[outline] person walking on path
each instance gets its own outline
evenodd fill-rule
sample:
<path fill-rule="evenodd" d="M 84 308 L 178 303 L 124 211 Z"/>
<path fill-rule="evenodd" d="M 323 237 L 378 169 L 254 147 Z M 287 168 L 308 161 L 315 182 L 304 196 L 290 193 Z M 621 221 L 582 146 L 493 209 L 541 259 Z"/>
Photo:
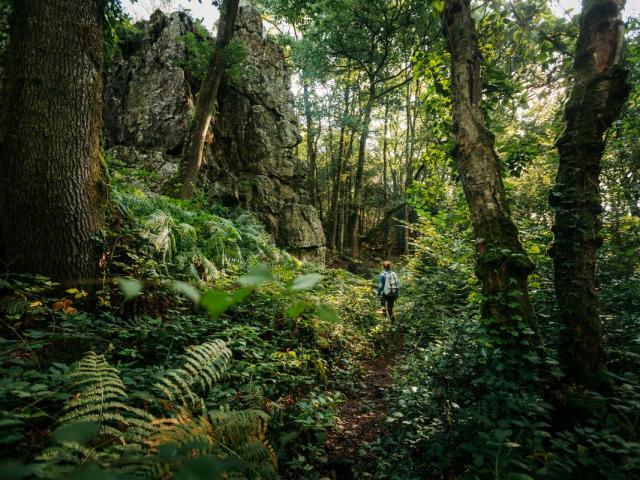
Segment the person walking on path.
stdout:
<path fill-rule="evenodd" d="M 380 275 L 378 285 L 378 295 L 381 301 L 381 305 L 383 310 L 391 320 L 394 320 L 393 307 L 396 300 L 399 294 L 399 282 L 397 274 L 392 269 L 391 262 L 385 261 L 383 264 L 384 271 Z"/>

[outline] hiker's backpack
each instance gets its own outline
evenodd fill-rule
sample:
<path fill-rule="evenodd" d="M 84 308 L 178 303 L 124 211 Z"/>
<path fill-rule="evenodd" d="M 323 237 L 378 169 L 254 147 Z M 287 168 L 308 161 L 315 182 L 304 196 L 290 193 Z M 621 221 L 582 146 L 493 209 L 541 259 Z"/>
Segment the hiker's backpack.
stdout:
<path fill-rule="evenodd" d="M 383 291 L 384 294 L 389 297 L 397 297 L 399 293 L 399 283 L 398 278 L 396 273 L 392 271 L 388 272 L 384 272 L 385 277 L 385 281 Z"/>

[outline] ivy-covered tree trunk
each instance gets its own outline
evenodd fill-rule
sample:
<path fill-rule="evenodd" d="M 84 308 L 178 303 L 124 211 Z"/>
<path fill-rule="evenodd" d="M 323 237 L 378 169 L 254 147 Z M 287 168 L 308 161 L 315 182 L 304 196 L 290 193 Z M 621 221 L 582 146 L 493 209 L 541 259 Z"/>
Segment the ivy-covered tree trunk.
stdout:
<path fill-rule="evenodd" d="M 11 271 L 41 273 L 63 281 L 92 277 L 97 267 L 95 236 L 100 226 L 100 207 L 103 197 L 101 178 L 103 171 L 100 137 L 102 108 L 103 31 L 104 12 L 102 0 L 21 0 L 14 3 L 10 26 L 10 42 L 3 88 L 0 147 L 0 215 L 3 262 Z"/>
<path fill-rule="evenodd" d="M 239 0 L 223 0 L 220 9 L 220 16 L 215 47 L 198 95 L 194 114 L 192 130 L 189 134 L 188 146 L 185 151 L 184 170 L 179 197 L 186 200 L 192 196 L 201 166 L 205 141 L 216 105 L 218 92 L 226 65 L 226 56 L 224 51 L 231 41 L 238 9 Z"/>
<path fill-rule="evenodd" d="M 564 114 L 565 129 L 556 142 L 559 155 L 559 167 L 554 187 L 549 196 L 550 204 L 555 208 L 554 240 L 550 253 L 554 263 L 555 287 L 562 327 L 560 343 L 560 360 L 570 382 L 593 386 L 604 363 L 597 291 L 596 262 L 597 250 L 603 241 L 599 236 L 600 222 L 598 217 L 602 210 L 599 189 L 599 179 L 604 142 L 604 133 L 618 116 L 627 97 L 626 73 L 620 65 L 623 34 L 623 24 L 621 20 L 622 0 L 584 0 L 581 22 L 574 63 L 574 81 Z"/>
<path fill-rule="evenodd" d="M 494 147 L 494 135 L 485 127 L 481 104 L 481 80 L 480 71 L 482 59 L 468 0 L 447 0 L 442 15 L 447 46 L 451 55 L 452 69 L 451 73 L 453 128 L 455 139 L 454 154 L 468 205 L 476 241 L 477 264 L 476 273 L 482 284 L 483 301 L 482 310 L 483 317 L 492 320 L 497 328 L 516 329 L 523 320 L 525 328 L 536 329 L 536 320 L 528 295 L 527 280 L 534 267 L 520 243 L 517 228 L 512 220 L 500 173 L 500 167 Z"/>

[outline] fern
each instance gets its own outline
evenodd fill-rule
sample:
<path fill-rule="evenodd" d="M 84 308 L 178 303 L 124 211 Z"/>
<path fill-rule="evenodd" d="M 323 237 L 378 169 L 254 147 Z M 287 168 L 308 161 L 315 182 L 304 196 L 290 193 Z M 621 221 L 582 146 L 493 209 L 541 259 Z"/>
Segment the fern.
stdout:
<path fill-rule="evenodd" d="M 98 355 L 94 352 L 88 352 L 68 373 L 69 385 L 76 394 L 67 402 L 64 413 L 58 420 L 59 428 L 77 428 L 81 424 L 97 424 L 97 436 L 91 440 L 91 446 L 87 446 L 77 441 L 63 440 L 57 445 L 47 449 L 37 458 L 42 464 L 37 475 L 42 478 L 64 478 L 78 466 L 91 461 L 107 468 L 113 468 L 120 461 L 122 454 L 117 452 L 117 448 L 126 445 L 129 450 L 140 451 L 135 442 L 151 435 L 153 416 L 142 410 L 126 404 L 127 394 L 117 369 L 109 365 L 103 355 Z M 96 444 L 110 447 L 105 449 L 96 448 Z"/>
<path fill-rule="evenodd" d="M 201 398 L 193 391 L 193 386 L 198 386 L 205 392 L 209 390 L 225 370 L 231 356 L 231 352 L 227 347 L 225 343 L 219 340 L 210 342 L 189 348 L 186 354 L 182 356 L 183 362 L 182 368 L 169 370 L 161 380 L 155 385 L 156 389 L 170 401 L 180 400 L 182 405 L 196 407 L 198 402 Z"/>
<path fill-rule="evenodd" d="M 70 385 L 74 390 L 79 391 L 67 404 L 65 413 L 58 421 L 61 426 L 66 426 L 77 422 L 96 423 L 98 427 L 98 433 L 123 439 L 123 432 L 136 417 L 150 420 L 151 416 L 140 410 L 134 409 L 124 403 L 127 397 L 125 387 L 120 378 L 118 370 L 108 365 L 103 355 L 98 355 L 93 352 L 89 352 L 69 372 Z"/>
<path fill-rule="evenodd" d="M 98 434 L 88 446 L 77 441 L 64 440 L 43 452 L 37 459 L 41 462 L 35 473 L 40 478 L 64 478 L 81 465 L 91 462 L 117 473 L 147 478 L 167 478 L 180 469 L 181 465 L 197 456 L 212 455 L 226 466 L 227 478 L 272 478 L 276 477 L 275 454 L 266 439 L 268 415 L 258 410 L 234 411 L 224 408 L 207 413 L 196 413 L 204 410 L 205 402 L 203 396 L 212 388 L 226 369 L 232 354 L 223 341 L 213 341 L 190 347 L 182 357 L 183 367 L 169 370 L 155 386 L 158 397 L 146 396 L 157 407 L 163 405 L 170 416 L 157 417 L 128 403 L 127 392 L 117 369 L 109 365 L 103 356 L 90 351 L 68 372 L 69 384 L 76 393 L 68 402 L 63 415 L 58 422 L 60 427 L 70 427 L 81 422 L 98 424 Z M 244 471 L 252 473 L 250 477 L 242 476 Z M 170 456 L 162 446 L 169 446 Z"/>
<path fill-rule="evenodd" d="M 276 454 L 266 439 L 266 433 L 268 416 L 263 411 L 251 410 L 238 411 L 220 410 L 196 417 L 191 417 L 188 411 L 184 411 L 176 417 L 157 420 L 157 433 L 149 440 L 149 447 L 157 453 L 162 445 L 172 445 L 177 451 L 181 451 L 190 456 L 213 455 L 221 459 L 233 458 L 241 462 L 240 465 L 254 473 L 250 478 L 274 478 L 276 474 Z M 169 462 L 160 462 L 154 465 L 156 474 L 171 470 Z"/>
<path fill-rule="evenodd" d="M 176 242 L 173 230 L 175 223 L 172 217 L 163 211 L 159 210 L 154 212 L 146 218 L 143 222 L 144 227 L 141 232 L 141 236 L 149 241 L 149 244 L 152 249 L 154 254 L 160 256 L 163 262 L 169 261 L 176 251 Z"/>

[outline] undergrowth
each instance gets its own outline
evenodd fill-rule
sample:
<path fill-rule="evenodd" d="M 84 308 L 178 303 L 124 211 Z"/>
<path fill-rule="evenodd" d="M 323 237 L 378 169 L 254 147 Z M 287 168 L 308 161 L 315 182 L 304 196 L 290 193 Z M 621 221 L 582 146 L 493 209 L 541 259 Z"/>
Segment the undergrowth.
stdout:
<path fill-rule="evenodd" d="M 542 347 L 533 350 L 530 345 L 501 344 L 492 331 L 495 327 L 480 318 L 471 235 L 464 222 L 456 221 L 457 229 L 447 228 L 455 212 L 443 211 L 436 216 L 424 219 L 414 258 L 409 266 L 412 278 L 407 296 L 413 302 L 402 319 L 405 330 L 405 353 L 395 371 L 395 385 L 388 402 L 394 406 L 387 419 L 389 434 L 376 445 L 384 454 L 377 465 L 378 478 L 401 479 L 435 478 L 506 479 L 632 479 L 640 475 L 640 414 L 639 343 L 633 334 L 640 326 L 638 260 L 619 262 L 621 250 L 630 250 L 623 238 L 618 244 L 609 241 L 602 252 L 601 264 L 603 319 L 609 358 L 610 391 L 606 394 L 562 389 L 563 374 L 556 359 L 558 327 L 553 318 L 553 293 L 548 262 L 544 252 L 549 238 L 539 235 L 536 225 L 524 225 L 523 236 L 527 250 L 536 258 L 538 269 L 532 280 L 531 294 L 540 318 Z M 637 232 L 627 231 L 629 238 L 636 238 Z"/>
<path fill-rule="evenodd" d="M 368 282 L 340 270 L 322 270 L 279 251 L 250 214 L 149 194 L 116 182 L 111 191 L 112 222 L 102 233 L 101 277 L 67 290 L 46 278 L 37 276 L 8 276 L 1 279 L 0 377 L 0 443 L 11 463 L 2 465 L 1 476 L 51 478 L 119 478 L 123 477 L 232 478 L 318 478 L 317 467 L 325 461 L 324 443 L 325 431 L 333 425 L 335 408 L 353 387 L 353 373 L 363 358 L 371 354 L 377 325 Z"/>

